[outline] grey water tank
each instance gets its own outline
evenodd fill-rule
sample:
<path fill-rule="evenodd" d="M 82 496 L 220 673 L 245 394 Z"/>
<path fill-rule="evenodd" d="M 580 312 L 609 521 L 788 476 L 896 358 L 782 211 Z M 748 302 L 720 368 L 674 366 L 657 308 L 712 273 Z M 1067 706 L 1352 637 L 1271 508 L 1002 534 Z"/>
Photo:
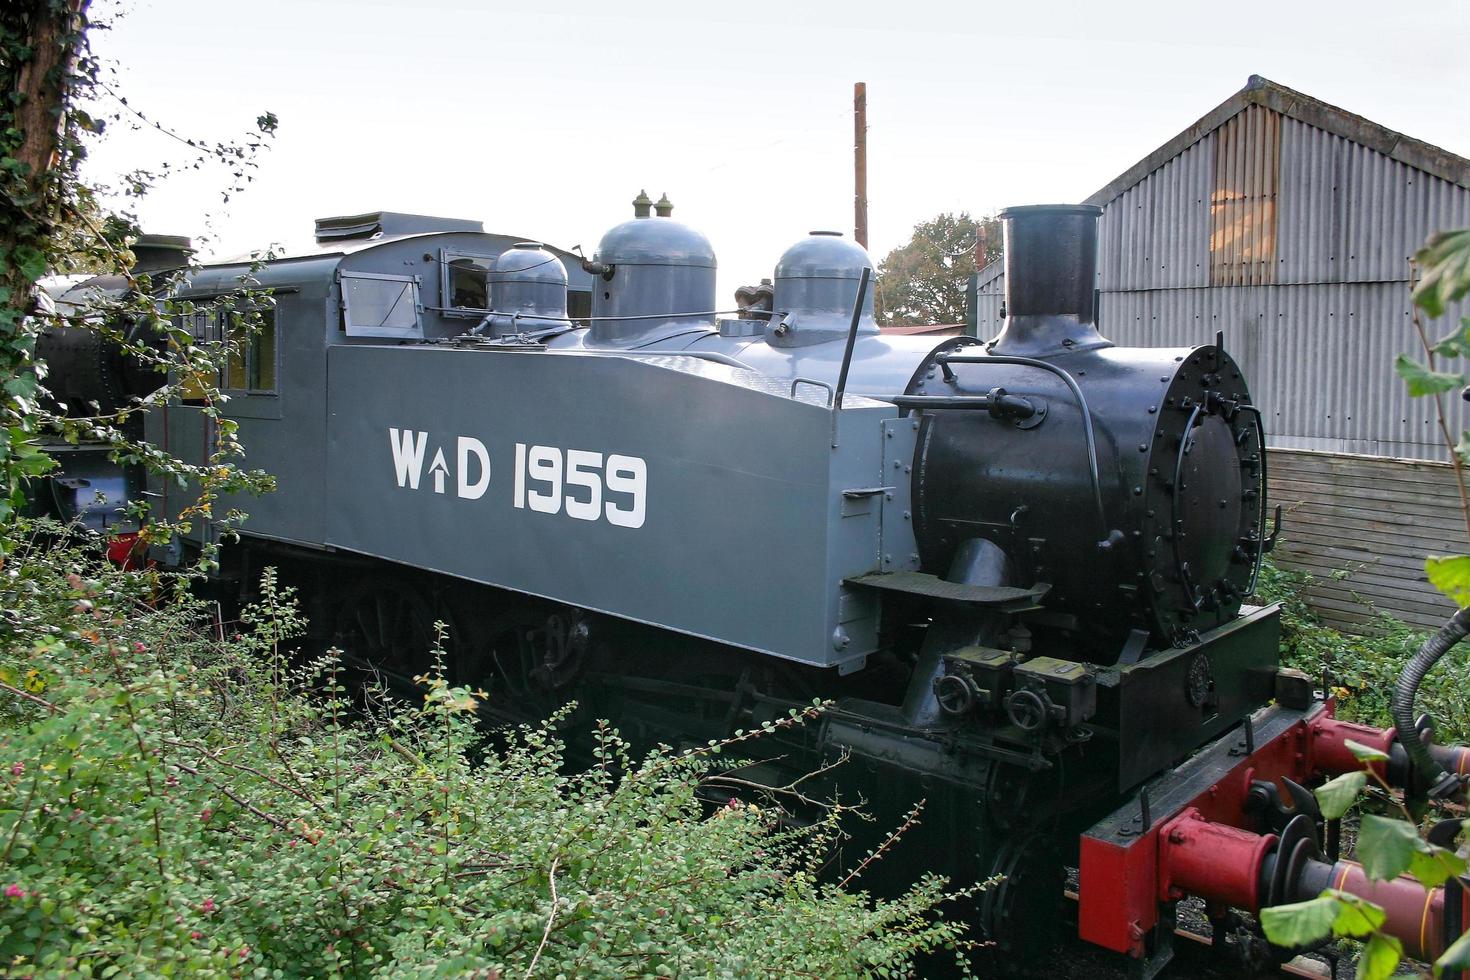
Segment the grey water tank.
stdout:
<path fill-rule="evenodd" d="M 537 242 L 519 242 L 500 254 L 495 260 L 488 276 L 492 312 L 488 332 L 496 336 L 569 326 L 567 315 L 567 272 L 561 261 Z"/>
<path fill-rule="evenodd" d="M 772 346 L 795 347 L 825 342 L 846 336 L 850 326 L 862 269 L 873 269 L 872 260 L 864 248 L 831 231 L 813 231 L 808 237 L 789 248 L 781 257 L 775 269 L 774 307 L 777 312 L 765 335 Z M 879 329 L 874 318 L 874 295 L 876 291 L 876 275 L 872 275 L 863 300 L 858 329 L 860 334 L 879 334 Z"/>
<path fill-rule="evenodd" d="M 604 235 L 587 270 L 593 273 L 591 323 L 587 341 L 591 345 L 616 346 L 638 346 L 680 333 L 712 327 L 715 304 L 716 258 L 709 241 L 702 233 L 669 217 L 638 217 L 615 226 Z"/>

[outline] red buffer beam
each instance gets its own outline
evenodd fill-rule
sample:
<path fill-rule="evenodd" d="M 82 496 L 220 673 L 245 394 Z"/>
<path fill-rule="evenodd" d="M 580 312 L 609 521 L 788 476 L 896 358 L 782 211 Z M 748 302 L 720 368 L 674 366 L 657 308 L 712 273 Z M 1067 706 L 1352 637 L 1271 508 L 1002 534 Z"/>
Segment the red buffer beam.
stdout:
<path fill-rule="evenodd" d="M 1283 818 L 1279 800 L 1315 781 L 1365 767 L 1347 743 L 1363 745 L 1389 757 L 1371 764 L 1374 772 L 1392 786 L 1414 789 L 1412 768 L 1393 731 L 1335 720 L 1331 702 L 1311 702 L 1294 707 L 1282 702 L 1258 714 L 1246 731 L 1217 742 L 1148 787 L 1149 804 L 1126 807 L 1090 829 L 1082 838 L 1079 881 L 1079 932 L 1083 940 L 1143 959 L 1169 905 L 1188 895 L 1203 897 L 1216 909 L 1235 908 L 1249 911 L 1313 897 L 1330 886 L 1383 905 L 1389 916 L 1387 928 L 1402 940 L 1409 954 L 1430 958 L 1445 947 L 1445 930 L 1445 889 L 1427 889 L 1411 878 L 1374 883 L 1354 861 L 1326 861 L 1317 844 L 1315 827 L 1307 816 L 1296 815 L 1278 834 L 1266 832 Z M 1452 774 L 1470 774 L 1470 746 L 1430 746 L 1436 761 Z M 1273 807 L 1278 822 L 1262 826 Z"/>

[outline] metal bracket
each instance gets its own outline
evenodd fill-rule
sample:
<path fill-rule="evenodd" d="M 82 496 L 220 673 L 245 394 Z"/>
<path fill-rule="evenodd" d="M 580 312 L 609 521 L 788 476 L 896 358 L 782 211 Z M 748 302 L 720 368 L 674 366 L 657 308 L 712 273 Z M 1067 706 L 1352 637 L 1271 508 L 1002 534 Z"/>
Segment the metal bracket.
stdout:
<path fill-rule="evenodd" d="M 826 407 L 830 409 L 834 406 L 835 390 L 831 384 L 817 380 L 799 377 L 792 380 L 789 393 L 790 398 L 795 399 L 798 386 L 803 384 L 824 389 L 827 395 Z"/>
<path fill-rule="evenodd" d="M 1119 666 L 1130 666 L 1138 663 L 1146 652 L 1150 633 L 1144 630 L 1135 629 L 1130 632 L 1117 662 Z"/>
<path fill-rule="evenodd" d="M 893 491 L 896 488 L 892 486 L 879 486 L 875 487 L 845 489 L 842 493 L 844 497 L 850 499 L 856 499 Z"/>
<path fill-rule="evenodd" d="M 881 479 L 892 479 L 895 485 L 881 494 L 881 528 L 879 569 L 883 571 L 918 571 L 920 562 L 913 526 L 913 484 L 911 473 L 921 423 L 914 419 L 895 418 L 883 421 L 883 458 Z"/>

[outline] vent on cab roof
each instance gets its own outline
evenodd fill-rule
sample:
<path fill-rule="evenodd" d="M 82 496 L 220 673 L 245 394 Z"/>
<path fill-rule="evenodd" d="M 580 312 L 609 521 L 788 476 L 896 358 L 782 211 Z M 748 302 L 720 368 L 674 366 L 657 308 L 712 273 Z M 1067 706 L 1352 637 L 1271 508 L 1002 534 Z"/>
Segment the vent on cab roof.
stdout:
<path fill-rule="evenodd" d="M 385 211 L 377 211 L 364 214 L 318 218 L 315 222 L 315 238 L 318 243 L 351 240 L 369 239 L 377 235 L 394 236 L 435 232 L 484 232 L 483 224 L 478 221 Z"/>

